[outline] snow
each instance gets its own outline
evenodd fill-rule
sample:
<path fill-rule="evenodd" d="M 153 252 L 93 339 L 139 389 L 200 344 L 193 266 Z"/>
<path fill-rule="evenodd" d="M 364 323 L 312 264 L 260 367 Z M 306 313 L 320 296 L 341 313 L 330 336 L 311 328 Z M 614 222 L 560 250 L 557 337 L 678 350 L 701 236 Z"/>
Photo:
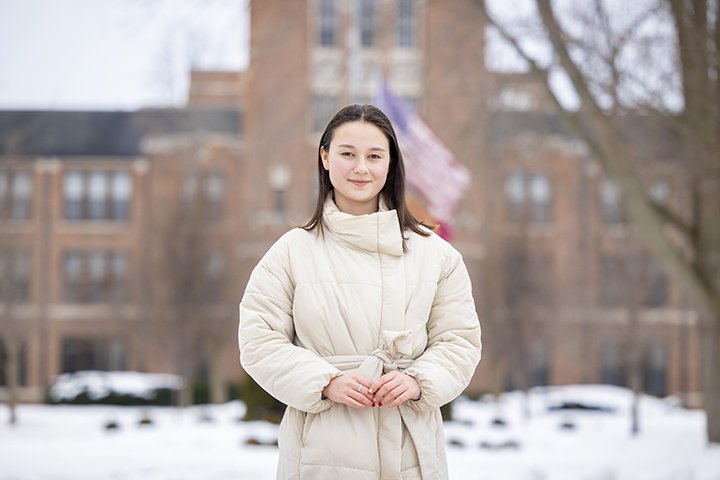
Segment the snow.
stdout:
<path fill-rule="evenodd" d="M 629 412 L 633 396 L 626 389 L 606 386 L 570 386 L 534 390 L 526 396 L 518 392 L 504 393 L 497 402 L 488 397 L 475 402 L 461 397 L 454 404 L 454 421 L 446 423 L 450 478 L 462 480 L 720 480 L 720 447 L 704 445 L 704 412 L 681 409 L 673 402 L 643 395 L 640 404 L 640 433 L 636 438 L 629 435 Z M 235 401 L 220 405 L 184 408 L 141 407 L 20 405 L 19 425 L 9 428 L 5 417 L 0 417 L 0 480 L 126 479 L 130 480 L 191 479 L 275 479 L 277 426 L 262 422 L 240 422 L 245 408 L 243 402 Z M 602 406 L 603 410 L 550 410 L 554 406 L 571 402 Z M 119 429 L 106 430 L 103 425 L 114 420 Z M 492 426 L 493 419 L 505 419 L 506 426 Z M 573 422 L 575 430 L 561 429 L 563 422 Z M 152 418 L 152 425 L 140 425 L 140 418 Z"/>
<path fill-rule="evenodd" d="M 112 394 L 129 395 L 146 399 L 151 399 L 155 398 L 157 390 L 165 388 L 173 390 L 181 390 L 183 381 L 180 376 L 169 374 L 152 374 L 126 371 L 116 372 L 88 371 L 78 371 L 80 372 L 62 374 L 55 381 L 50 389 L 50 398 L 56 402 L 73 399 L 83 393 L 87 393 L 89 398 L 93 400 L 98 400 Z"/>

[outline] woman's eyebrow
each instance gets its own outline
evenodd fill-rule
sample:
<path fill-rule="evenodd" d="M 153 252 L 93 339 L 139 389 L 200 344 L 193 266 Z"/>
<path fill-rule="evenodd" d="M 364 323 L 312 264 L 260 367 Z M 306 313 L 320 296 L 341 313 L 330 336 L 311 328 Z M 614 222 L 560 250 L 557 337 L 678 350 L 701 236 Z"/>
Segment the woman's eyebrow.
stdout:
<path fill-rule="evenodd" d="M 353 149 L 357 148 L 353 145 L 347 144 L 340 144 L 339 143 L 338 148 L 349 148 Z M 381 147 L 372 147 L 368 149 L 372 151 L 380 151 L 385 152 L 385 149 Z"/>

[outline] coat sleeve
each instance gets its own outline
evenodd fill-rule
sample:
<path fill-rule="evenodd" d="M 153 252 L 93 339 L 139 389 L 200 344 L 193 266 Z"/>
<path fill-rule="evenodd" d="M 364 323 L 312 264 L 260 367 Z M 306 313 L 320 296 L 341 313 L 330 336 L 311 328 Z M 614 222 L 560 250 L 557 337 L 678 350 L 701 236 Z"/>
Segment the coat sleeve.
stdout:
<path fill-rule="evenodd" d="M 313 352 L 293 344 L 295 334 L 292 311 L 294 288 L 289 259 L 289 246 L 284 236 L 273 246 L 254 269 L 249 280 L 239 308 L 239 326 L 238 335 L 241 366 L 265 390 L 280 401 L 302 411 L 316 413 L 330 408 L 334 402 L 322 398 L 322 390 L 333 378 L 343 373 Z"/>
<path fill-rule="evenodd" d="M 473 299 L 470 279 L 460 254 L 453 249 L 446 259 L 438 285 L 427 325 L 428 343 L 425 352 L 421 355 L 406 369 L 405 373 L 415 378 L 421 387 L 422 395 L 419 400 L 406 402 L 410 408 L 421 411 L 437 408 L 455 399 L 467 386 L 481 357 L 481 331 Z"/>

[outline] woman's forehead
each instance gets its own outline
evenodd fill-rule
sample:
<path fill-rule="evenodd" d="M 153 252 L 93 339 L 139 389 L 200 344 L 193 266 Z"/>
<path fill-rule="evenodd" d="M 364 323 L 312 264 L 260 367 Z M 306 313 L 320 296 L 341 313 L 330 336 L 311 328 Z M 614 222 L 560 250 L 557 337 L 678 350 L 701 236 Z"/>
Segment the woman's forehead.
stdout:
<path fill-rule="evenodd" d="M 388 149 L 388 140 L 382 130 L 372 123 L 368 122 L 352 121 L 343 124 L 337 127 L 334 133 L 331 143 L 337 146 L 341 145 L 368 149 L 375 148 Z"/>

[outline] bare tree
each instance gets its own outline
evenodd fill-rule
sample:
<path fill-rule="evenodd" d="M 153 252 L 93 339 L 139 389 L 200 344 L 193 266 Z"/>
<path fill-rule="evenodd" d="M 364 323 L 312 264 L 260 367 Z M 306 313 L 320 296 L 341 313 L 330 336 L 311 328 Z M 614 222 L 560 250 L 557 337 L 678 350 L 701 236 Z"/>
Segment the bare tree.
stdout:
<path fill-rule="evenodd" d="M 631 218 L 645 244 L 666 269 L 695 299 L 705 331 L 702 357 L 708 441 L 720 444 L 720 208 L 720 95 L 720 18 L 718 1 L 675 0 L 639 2 L 641 7 L 632 12 L 612 12 L 607 3 L 600 0 L 573 3 L 574 19 L 596 19 L 577 28 L 558 14 L 550 0 L 536 0 L 534 4 L 539 18 L 539 36 L 551 46 L 552 58 L 544 59 L 532 54 L 508 23 L 496 20 L 482 0 L 474 0 L 482 11 L 487 22 L 513 47 L 545 89 L 560 114 L 605 170 L 619 184 Z M 623 115 L 633 112 L 664 120 L 682 147 L 691 200 L 690 213 L 674 210 L 653 200 L 641 182 L 634 160 L 637 156 L 636 145 L 622 132 Z M 569 107 L 558 94 L 552 82 L 558 72 L 564 74 L 578 100 L 577 108 Z M 666 33 L 660 43 L 644 34 L 649 30 Z M 666 50 L 652 52 L 652 45 L 662 44 Z M 626 61 L 631 54 L 638 62 Z"/>
<path fill-rule="evenodd" d="M 512 227 L 508 230 L 500 243 L 494 247 L 494 257 L 499 263 L 497 267 L 502 286 L 499 302 L 502 321 L 495 324 L 495 336 L 502 344 L 502 349 L 507 357 L 507 378 L 513 386 L 525 392 L 543 380 L 538 374 L 543 374 L 547 366 L 545 356 L 547 346 L 545 342 L 550 319 L 556 317 L 552 313 L 556 307 L 554 271 L 551 252 L 531 233 L 534 229 L 550 220 L 549 179 L 524 165 L 532 156 L 532 146 L 523 144 L 520 151 L 521 163 L 503 180 L 508 200 L 504 213 Z M 530 195 L 530 191 L 537 191 L 538 187 L 549 196 L 540 199 Z M 530 408 L 526 398 L 523 407 L 524 418 L 530 418 Z"/>
<path fill-rule="evenodd" d="M 5 157 L 0 168 L 0 267 L 0 344 L 6 357 L 4 376 L 7 382 L 9 417 L 9 424 L 14 425 L 18 422 L 17 413 L 18 393 L 22 353 L 28 337 L 35 324 L 31 319 L 19 314 L 17 307 L 19 303 L 29 300 L 29 285 L 30 255 L 22 246 L 21 239 L 14 227 L 18 220 L 23 221 L 28 219 L 30 214 L 30 195 L 32 191 L 31 171 L 21 168 L 21 160 L 17 155 L 21 144 L 38 129 L 41 118 L 37 116 L 27 121 L 5 131 L 0 139 L 0 147 Z"/>
<path fill-rule="evenodd" d="M 0 191 L 0 229 L 0 330 L 2 345 L 6 358 L 4 375 L 7 381 L 8 405 L 10 410 L 9 423 L 14 426 L 17 422 L 16 408 L 18 401 L 18 390 L 22 351 L 33 323 L 18 312 L 18 303 L 26 301 L 29 294 L 27 281 L 29 255 L 22 247 L 12 227 L 15 207 L 14 202 L 18 200 L 14 197 L 22 170 L 17 168 L 17 161 L 11 159 L 0 172 Z"/>
<path fill-rule="evenodd" d="M 153 274 L 154 293 L 153 312 L 155 337 L 166 347 L 175 368 L 186 379 L 180 402 L 184 407 L 192 402 L 193 383 L 202 375 L 209 384 L 211 401 L 218 404 L 227 400 L 222 375 L 222 355 L 235 327 L 235 305 L 233 297 L 235 275 L 229 264 L 231 245 L 230 236 L 217 226 L 224 214 L 204 193 L 208 179 L 202 169 L 191 168 L 184 172 L 185 185 L 180 199 L 174 198 L 161 210 L 167 214 L 164 220 L 156 225 L 154 242 L 158 253 Z"/>

